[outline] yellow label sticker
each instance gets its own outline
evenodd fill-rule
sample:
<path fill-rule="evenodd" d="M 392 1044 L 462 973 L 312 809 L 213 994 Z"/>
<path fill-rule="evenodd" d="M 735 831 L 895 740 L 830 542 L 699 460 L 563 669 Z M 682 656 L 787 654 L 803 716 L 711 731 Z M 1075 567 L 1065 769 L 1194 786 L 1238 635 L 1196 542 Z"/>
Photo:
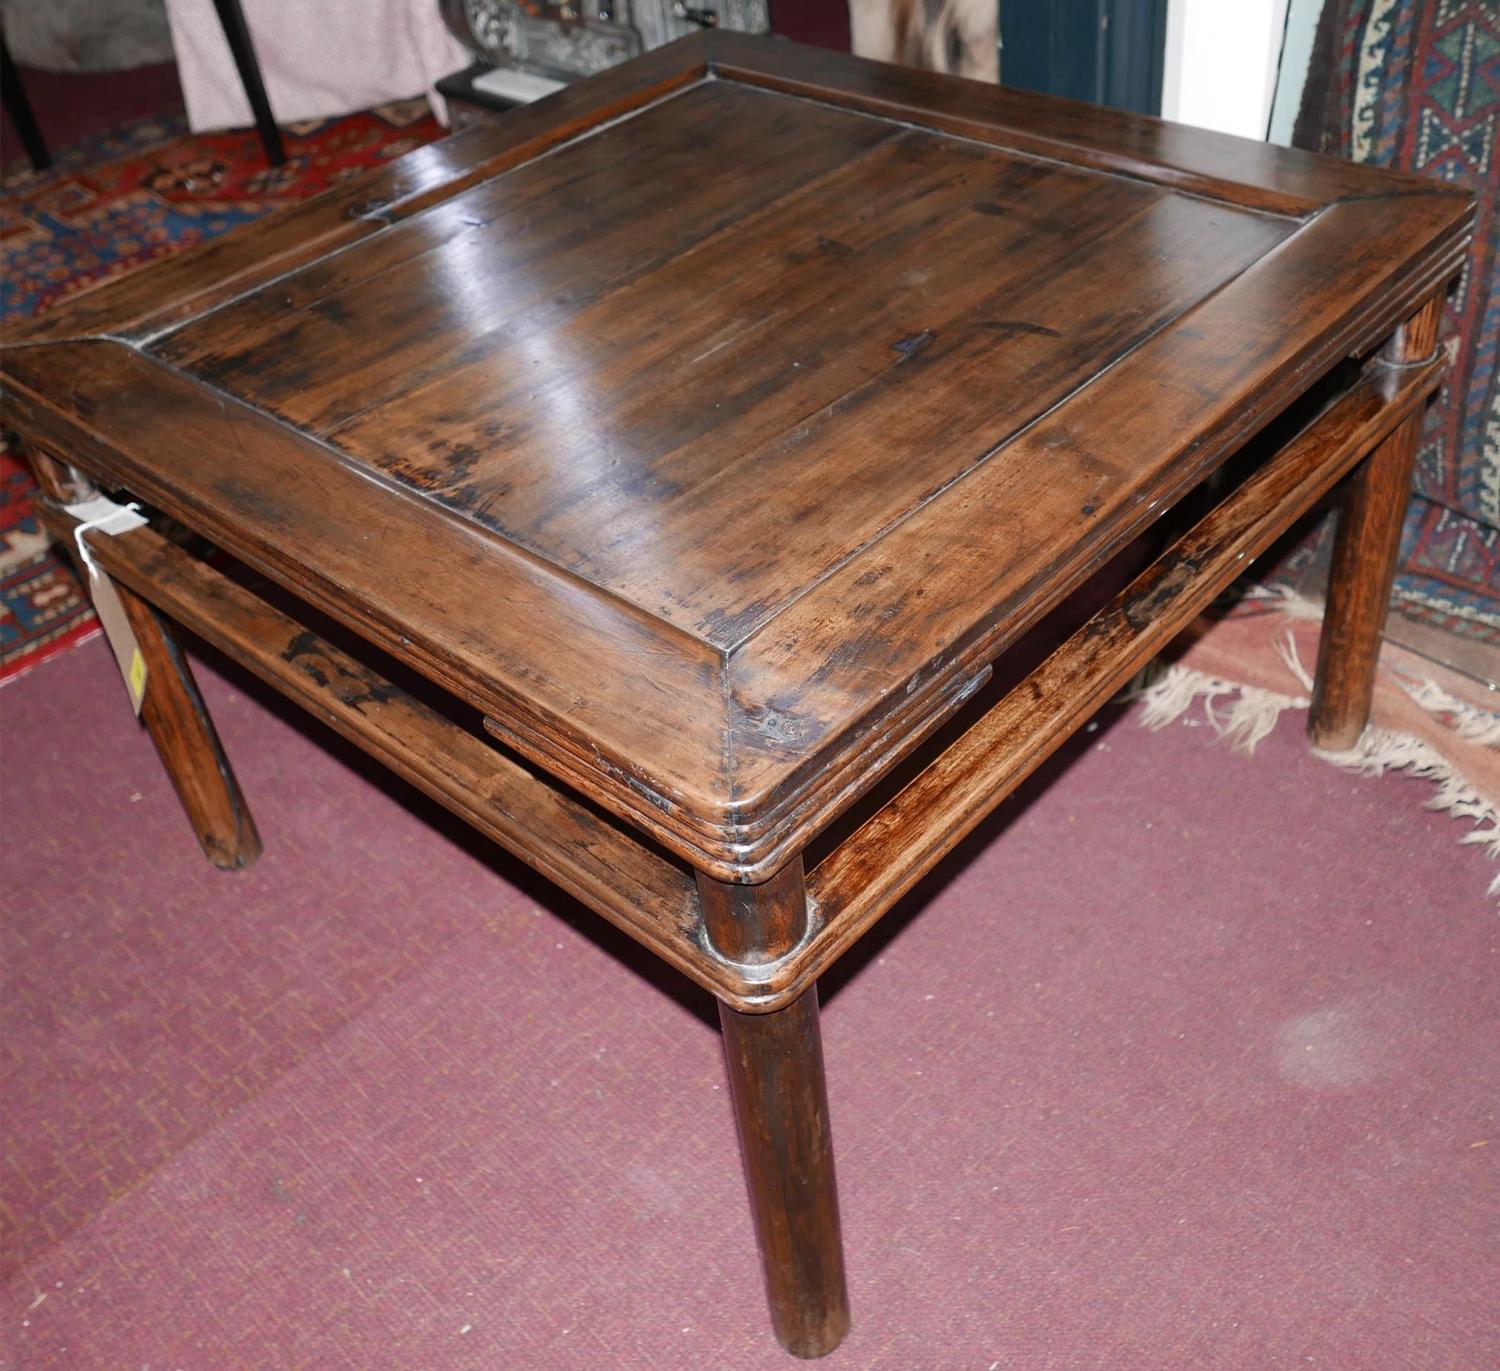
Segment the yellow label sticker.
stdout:
<path fill-rule="evenodd" d="M 128 677 L 128 686 L 133 704 L 138 710 L 143 699 L 146 681 L 147 669 L 143 655 L 138 647 L 133 651 Z"/>
<path fill-rule="evenodd" d="M 147 670 L 146 662 L 115 585 L 108 575 L 91 565 L 88 569 L 90 589 L 95 609 L 115 658 L 134 710 L 139 715 L 143 701 Z"/>

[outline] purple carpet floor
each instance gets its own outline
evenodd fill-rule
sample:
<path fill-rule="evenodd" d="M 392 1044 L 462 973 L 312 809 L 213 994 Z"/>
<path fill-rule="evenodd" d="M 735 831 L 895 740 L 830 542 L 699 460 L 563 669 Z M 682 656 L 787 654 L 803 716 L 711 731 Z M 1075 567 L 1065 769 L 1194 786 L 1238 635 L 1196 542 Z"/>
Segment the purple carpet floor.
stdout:
<path fill-rule="evenodd" d="M 267 844 L 251 872 L 219 874 L 202 860 L 98 639 L 0 691 L 4 840 L 2 1366 L 120 1371 L 789 1368 L 767 1326 L 711 1006 L 614 933 L 234 675 L 199 672 Z M 1500 916 L 1484 892 L 1493 870 L 1453 821 L 1423 812 L 1423 782 L 1356 779 L 1314 759 L 1287 724 L 1246 760 L 1189 726 L 1148 735 L 1128 715 L 1099 729 L 989 826 L 825 982 L 825 1032 L 855 1324 L 829 1371 L 1170 1371 L 1174 1368 L 1478 1371 L 1500 1365 Z"/>

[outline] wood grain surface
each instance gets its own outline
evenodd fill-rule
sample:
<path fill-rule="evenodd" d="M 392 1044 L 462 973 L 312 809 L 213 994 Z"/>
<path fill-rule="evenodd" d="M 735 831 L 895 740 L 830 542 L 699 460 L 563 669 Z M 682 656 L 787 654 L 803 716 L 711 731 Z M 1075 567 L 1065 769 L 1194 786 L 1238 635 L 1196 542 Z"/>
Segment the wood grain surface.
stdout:
<path fill-rule="evenodd" d="M 1405 511 L 1410 498 L 1411 477 L 1422 426 L 1422 416 L 1415 413 L 1392 432 L 1368 455 L 1348 484 L 1340 510 L 1320 642 L 1318 669 L 1309 715 L 1308 732 L 1315 746 L 1341 750 L 1355 746 L 1368 721 L 1382 632 L 1390 600 Z M 1395 379 L 1407 368 L 1419 368 L 1437 354 L 1441 304 L 1434 298 L 1402 325 L 1385 349 Z"/>
<path fill-rule="evenodd" d="M 95 559 L 137 603 L 146 598 L 162 614 L 205 640 L 587 905 L 723 1001 L 748 1004 L 759 998 L 763 986 L 731 965 L 702 956 L 699 904 L 692 874 L 501 751 L 491 743 L 290 614 L 148 528 L 116 536 L 89 538 Z M 70 541 L 76 521 L 53 505 L 42 506 L 42 519 L 60 541 Z"/>
<path fill-rule="evenodd" d="M 507 745 L 721 881 L 763 881 L 956 709 L 1005 647 L 1346 356 L 1371 350 L 1456 271 L 1473 206 L 1447 187 L 1153 121 L 738 36 L 707 34 L 669 46 L 188 257 L 80 297 L 3 350 L 8 422 L 94 474 L 152 501 L 481 710 Z"/>
<path fill-rule="evenodd" d="M 816 986 L 811 986 L 790 1006 L 769 1014 L 743 1014 L 721 1005 L 721 1023 L 752 1216 L 761 1253 L 773 1329 L 784 1348 L 800 1358 L 821 1357 L 836 1348 L 848 1330 L 850 1318 Z"/>
<path fill-rule="evenodd" d="M 1256 472 L 1058 648 L 1050 659 L 977 717 L 911 781 L 894 792 L 804 878 L 801 853 L 772 852 L 780 865 L 771 879 L 751 887 L 690 874 L 350 655 L 148 529 L 91 540 L 97 560 L 116 581 L 225 652 L 585 902 L 739 1013 L 770 1013 L 787 1007 L 899 898 L 1284 529 L 1365 456 L 1398 435 L 1442 378 L 1441 359 L 1410 367 L 1379 358 Z M 68 542 L 73 520 L 45 505 L 47 526 Z"/>

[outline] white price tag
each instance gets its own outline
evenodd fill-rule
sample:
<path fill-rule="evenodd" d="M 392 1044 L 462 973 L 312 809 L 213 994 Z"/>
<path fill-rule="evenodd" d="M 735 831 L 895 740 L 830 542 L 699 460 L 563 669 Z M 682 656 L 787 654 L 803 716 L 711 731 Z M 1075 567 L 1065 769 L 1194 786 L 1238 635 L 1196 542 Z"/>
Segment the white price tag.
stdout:
<path fill-rule="evenodd" d="M 74 530 L 75 543 L 88 573 L 91 599 L 119 667 L 135 712 L 140 714 L 146 686 L 147 667 L 137 639 L 118 593 L 111 579 L 96 563 L 89 549 L 85 534 L 95 530 L 113 535 L 145 526 L 147 521 L 136 505 L 122 506 L 102 495 L 64 508 L 80 522 Z"/>

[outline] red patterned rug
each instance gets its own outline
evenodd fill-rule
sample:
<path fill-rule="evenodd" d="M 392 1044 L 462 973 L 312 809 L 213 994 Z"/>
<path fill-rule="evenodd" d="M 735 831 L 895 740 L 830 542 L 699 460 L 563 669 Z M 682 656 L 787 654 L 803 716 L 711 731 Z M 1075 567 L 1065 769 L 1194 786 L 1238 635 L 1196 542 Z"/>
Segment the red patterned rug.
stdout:
<path fill-rule="evenodd" d="M 267 168 L 255 135 L 245 131 L 193 136 L 179 115 L 137 120 L 63 151 L 46 173 L 16 166 L 0 178 L 0 320 L 31 318 L 72 294 L 277 211 L 443 135 L 424 100 L 415 99 L 328 121 L 283 127 L 288 162 L 280 168 Z M 89 603 L 65 563 L 51 550 L 34 514 L 31 476 L 13 454 L 0 451 L 0 682 L 15 675 L 96 631 Z"/>

